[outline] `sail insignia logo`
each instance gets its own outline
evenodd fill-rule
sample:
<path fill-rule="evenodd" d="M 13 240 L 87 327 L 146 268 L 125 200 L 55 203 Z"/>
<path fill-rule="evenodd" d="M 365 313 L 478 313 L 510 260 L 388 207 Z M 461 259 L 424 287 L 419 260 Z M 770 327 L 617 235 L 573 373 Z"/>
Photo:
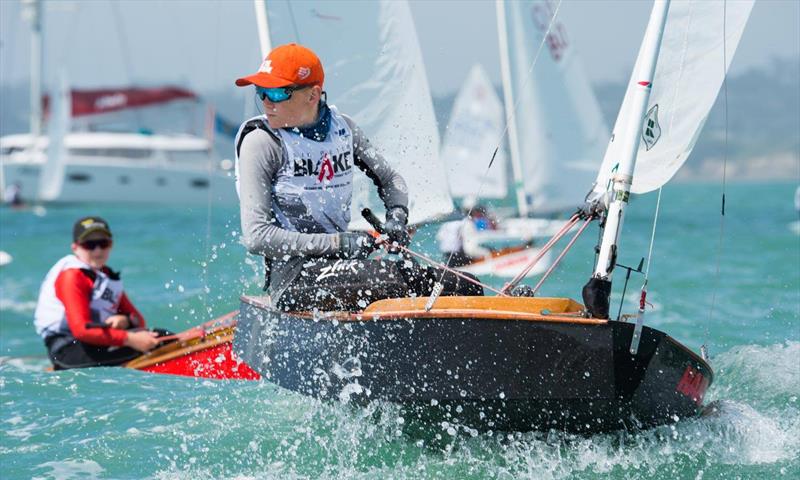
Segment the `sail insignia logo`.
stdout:
<path fill-rule="evenodd" d="M 661 128 L 658 119 L 658 104 L 655 104 L 648 112 L 645 118 L 642 133 L 642 138 L 646 145 L 646 150 L 648 151 L 659 141 L 661 134 Z"/>

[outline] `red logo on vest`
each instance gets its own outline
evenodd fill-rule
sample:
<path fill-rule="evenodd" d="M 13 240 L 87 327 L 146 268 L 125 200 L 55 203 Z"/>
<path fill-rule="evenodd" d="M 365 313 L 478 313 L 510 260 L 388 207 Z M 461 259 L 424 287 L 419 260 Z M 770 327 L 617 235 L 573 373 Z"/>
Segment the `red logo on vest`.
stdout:
<path fill-rule="evenodd" d="M 328 154 L 326 152 L 322 159 L 319 172 L 318 178 L 318 182 L 322 182 L 323 178 L 329 181 L 333 179 L 334 175 L 334 170 L 333 165 Z"/>
<path fill-rule="evenodd" d="M 701 405 L 705 392 L 710 382 L 701 373 L 690 366 L 687 366 L 682 377 L 676 387 L 676 391 L 685 395 L 693 400 L 698 406 Z"/>

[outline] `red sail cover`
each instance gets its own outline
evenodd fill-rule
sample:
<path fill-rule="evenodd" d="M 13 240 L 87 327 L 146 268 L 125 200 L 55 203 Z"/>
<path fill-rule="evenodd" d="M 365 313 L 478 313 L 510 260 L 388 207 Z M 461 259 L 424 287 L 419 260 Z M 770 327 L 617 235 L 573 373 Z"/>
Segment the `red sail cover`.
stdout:
<path fill-rule="evenodd" d="M 71 90 L 72 108 L 72 117 L 100 114 L 132 108 L 148 106 L 172 101 L 180 99 L 197 99 L 196 95 L 192 92 L 184 89 L 172 87 L 162 88 L 138 88 L 114 89 Z M 44 96 L 45 112 L 49 112 L 49 96 Z"/>

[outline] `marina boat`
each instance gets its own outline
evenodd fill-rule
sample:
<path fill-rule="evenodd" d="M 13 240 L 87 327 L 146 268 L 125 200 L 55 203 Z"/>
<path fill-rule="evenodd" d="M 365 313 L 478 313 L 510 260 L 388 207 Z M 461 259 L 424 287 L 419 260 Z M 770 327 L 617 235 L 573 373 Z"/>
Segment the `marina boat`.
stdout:
<path fill-rule="evenodd" d="M 539 255 L 539 248 L 532 241 L 554 235 L 566 223 L 553 217 L 574 212 L 583 202 L 595 175 L 609 135 L 598 104 L 574 46 L 562 21 L 555 17 L 555 3 L 546 1 L 524 1 L 520 2 L 496 2 L 496 8 L 505 110 L 487 76 L 479 65 L 474 66 L 457 96 L 443 142 L 442 158 L 448 169 L 448 179 L 452 195 L 467 204 L 507 198 L 512 191 L 516 207 L 514 213 L 500 216 L 495 229 L 464 233 L 475 237 L 473 241 L 490 246 L 504 246 L 491 255 L 459 268 L 471 273 L 513 278 L 532 260 Z M 551 259 L 546 254 L 528 274 L 544 273 Z M 503 145 L 506 133 L 508 140 L 508 155 Z M 546 47 L 537 55 L 538 46 Z"/>
<path fill-rule="evenodd" d="M 146 108 L 151 109 L 173 102 L 197 102 L 198 98 L 190 91 L 167 87 L 146 89 L 134 88 L 91 90 L 72 90 L 63 96 L 63 105 L 55 105 L 47 135 L 21 134 L 0 137 L 0 162 L 4 188 L 15 187 L 23 200 L 57 203 L 142 203 L 206 205 L 210 200 L 217 204 L 236 204 L 236 200 L 231 162 L 220 161 L 215 155 L 209 138 L 188 134 L 156 134 L 142 131 L 118 129 L 103 131 L 103 121 L 108 121 L 112 113 Z"/>
<path fill-rule="evenodd" d="M 193 92 L 175 87 L 72 90 L 64 72 L 58 72 L 59 82 L 54 95 L 43 96 L 42 73 L 44 64 L 42 33 L 42 0 L 32 0 L 25 5 L 31 28 L 30 128 L 28 133 L 4 136 L 0 140 L 0 198 L 7 189 L 13 189 L 18 201 L 29 203 L 139 203 L 208 205 L 236 203 L 231 160 L 219 160 L 213 152 L 212 140 L 214 116 L 207 115 L 204 135 L 197 135 L 192 113 L 201 102 Z M 167 111 L 167 104 L 187 106 L 177 118 L 178 107 Z M 180 131 L 180 125 L 186 126 L 186 132 Z M 149 111 L 149 122 L 143 121 Z M 157 122 L 166 120 L 166 125 Z"/>
<path fill-rule="evenodd" d="M 604 226 L 595 271 L 583 289 L 583 305 L 569 298 L 536 298 L 512 296 L 513 282 L 493 297 L 432 297 L 377 300 L 361 310 L 342 312 L 285 312 L 274 309 L 267 298 L 247 297 L 242 299 L 233 351 L 265 380 L 306 395 L 361 404 L 375 400 L 394 402 L 433 422 L 482 431 L 552 429 L 580 432 L 594 432 L 662 424 L 697 415 L 714 375 L 708 361 L 662 331 L 644 325 L 647 277 L 641 291 L 639 310 L 633 315 L 609 319 L 611 284 L 624 216 L 631 194 L 661 188 L 688 157 L 721 85 L 750 12 L 753 2 L 673 2 L 657 0 L 606 156 L 617 161 L 601 166 L 594 195 L 583 209 L 584 228 L 592 219 Z"/>

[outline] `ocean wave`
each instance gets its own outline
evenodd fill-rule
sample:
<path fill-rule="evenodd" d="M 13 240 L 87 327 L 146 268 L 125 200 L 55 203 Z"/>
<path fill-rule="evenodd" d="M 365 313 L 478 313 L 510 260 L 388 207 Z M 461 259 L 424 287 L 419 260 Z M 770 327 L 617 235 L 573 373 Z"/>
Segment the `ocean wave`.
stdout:
<path fill-rule="evenodd" d="M 102 478 L 102 475 L 105 470 L 96 462 L 91 460 L 64 460 L 56 461 L 46 462 L 36 466 L 35 469 L 50 469 L 45 473 L 48 478 L 55 478 L 61 480 L 79 480 L 97 479 Z"/>
<path fill-rule="evenodd" d="M 712 366 L 716 373 L 715 385 L 711 389 L 709 399 L 724 399 L 744 401 L 753 404 L 780 408 L 789 402 L 800 408 L 797 397 L 800 393 L 800 342 L 788 341 L 784 343 L 765 346 L 759 345 L 750 345 L 738 346 L 712 358 Z"/>
<path fill-rule="evenodd" d="M 18 313 L 32 314 L 34 312 L 36 305 L 36 301 L 18 301 L 13 299 L 5 298 L 0 298 L 0 311 L 8 311 Z"/>

